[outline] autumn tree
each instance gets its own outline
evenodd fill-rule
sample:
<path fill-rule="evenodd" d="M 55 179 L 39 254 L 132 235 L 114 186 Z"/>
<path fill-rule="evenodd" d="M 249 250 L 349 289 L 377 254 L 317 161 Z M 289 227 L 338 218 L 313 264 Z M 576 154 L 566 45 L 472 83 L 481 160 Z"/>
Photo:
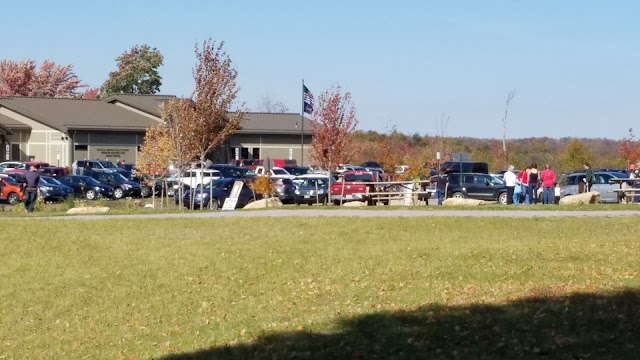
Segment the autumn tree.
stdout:
<path fill-rule="evenodd" d="M 285 113 L 289 111 L 288 107 L 282 102 L 274 99 L 268 94 L 262 96 L 258 105 L 257 111 L 261 112 L 270 113 Z"/>
<path fill-rule="evenodd" d="M 38 68 L 35 60 L 28 59 L 22 61 L 4 60 L 0 61 L 0 96 L 31 96 L 54 97 L 74 97 L 78 95 L 78 90 L 86 86 L 82 83 L 74 72 L 72 65 L 58 65 L 49 60 L 45 60 Z"/>
<path fill-rule="evenodd" d="M 84 91 L 84 92 L 80 94 L 80 98 L 85 99 L 97 99 L 99 94 L 100 90 L 99 88 L 89 88 Z"/>
<path fill-rule="evenodd" d="M 206 156 L 222 145 L 239 127 L 244 115 L 239 108 L 231 114 L 231 108 L 234 103 L 239 89 L 236 84 L 237 72 L 233 67 L 231 59 L 223 49 L 224 42 L 217 44 L 210 39 L 203 42 L 201 48 L 196 43 L 195 50 L 197 63 L 193 71 L 193 75 L 195 82 L 195 88 L 190 98 L 173 100 L 163 107 L 163 116 L 170 130 L 173 146 L 178 156 L 181 165 L 195 157 L 199 160 L 203 169 Z"/>
<path fill-rule="evenodd" d="M 592 163 L 592 155 L 587 146 L 581 141 L 577 139 L 573 139 L 569 144 L 562 158 L 561 162 L 563 169 L 568 170 L 574 170 L 581 169 L 585 162 Z"/>
<path fill-rule="evenodd" d="M 636 140 L 632 128 L 628 129 L 628 135 L 622 139 L 618 148 L 618 154 L 628 163 L 625 165 L 634 164 L 637 162 L 640 157 L 640 142 Z"/>
<path fill-rule="evenodd" d="M 153 94 L 158 93 L 162 84 L 162 78 L 158 72 L 158 68 L 163 65 L 163 57 L 159 50 L 152 48 L 146 45 L 136 45 L 116 58 L 118 69 L 110 73 L 108 78 L 102 86 L 100 93 L 101 97 L 119 93 L 148 94 Z"/>
<path fill-rule="evenodd" d="M 144 140 L 144 144 L 141 147 L 136 163 L 136 167 L 141 174 L 151 179 L 152 183 L 151 185 L 154 189 L 156 180 L 161 179 L 165 179 L 168 174 L 168 168 L 175 157 L 174 149 L 170 135 L 169 127 L 163 126 L 157 126 L 147 129 Z M 155 191 L 152 191 L 153 203 L 155 208 Z M 167 184 L 165 180 L 163 188 L 167 189 Z"/>
<path fill-rule="evenodd" d="M 317 164 L 329 169 L 333 169 L 340 163 L 347 163 L 355 155 L 356 149 L 356 145 L 353 136 L 357 123 L 355 106 L 352 104 L 350 91 L 343 93 L 340 85 L 335 85 L 320 94 L 318 101 L 317 106 L 312 115 L 311 126 L 313 137 L 310 147 L 310 158 Z"/>

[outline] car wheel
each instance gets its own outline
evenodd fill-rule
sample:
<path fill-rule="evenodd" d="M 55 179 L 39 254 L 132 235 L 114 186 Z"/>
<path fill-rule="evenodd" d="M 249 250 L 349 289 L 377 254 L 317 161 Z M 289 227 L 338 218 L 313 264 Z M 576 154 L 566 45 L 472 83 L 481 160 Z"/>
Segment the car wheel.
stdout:
<path fill-rule="evenodd" d="M 89 189 L 91 190 L 87 190 L 85 194 L 86 199 L 90 200 L 94 200 L 96 198 L 96 194 L 95 190 Z"/>
<path fill-rule="evenodd" d="M 18 203 L 19 201 L 19 196 L 17 193 L 13 192 L 7 195 L 7 202 L 12 205 L 14 205 Z"/>
<path fill-rule="evenodd" d="M 295 200 L 295 205 L 300 206 L 301 205 L 300 202 L 296 201 Z"/>
<path fill-rule="evenodd" d="M 210 201 L 210 208 L 213 210 L 219 210 L 220 208 L 220 204 L 218 199 L 215 198 Z"/>
<path fill-rule="evenodd" d="M 124 194 L 123 190 L 119 187 L 114 189 L 114 199 L 118 200 L 119 199 L 123 198 Z"/>
<path fill-rule="evenodd" d="M 498 202 L 499 204 L 506 205 L 507 203 L 507 194 L 508 193 L 504 192 L 499 195 Z"/>
<path fill-rule="evenodd" d="M 151 188 L 147 186 L 143 186 L 141 190 L 141 197 L 146 198 L 151 196 Z"/>
<path fill-rule="evenodd" d="M 451 197 L 454 198 L 460 198 L 458 199 L 464 198 L 463 194 L 460 192 L 456 192 L 454 193 L 453 193 Z"/>
<path fill-rule="evenodd" d="M 338 200 L 334 200 L 333 203 L 335 206 L 339 206 L 340 205 L 340 201 Z"/>

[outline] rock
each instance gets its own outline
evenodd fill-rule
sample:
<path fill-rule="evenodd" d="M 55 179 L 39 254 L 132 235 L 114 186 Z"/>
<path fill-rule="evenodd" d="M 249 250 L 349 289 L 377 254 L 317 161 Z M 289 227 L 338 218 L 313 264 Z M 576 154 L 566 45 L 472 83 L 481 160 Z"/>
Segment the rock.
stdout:
<path fill-rule="evenodd" d="M 154 205 L 152 204 L 145 204 L 144 207 L 146 209 L 154 209 Z"/>
<path fill-rule="evenodd" d="M 592 191 L 592 192 L 583 193 L 574 195 L 569 195 L 564 197 L 559 200 L 559 205 L 565 205 L 588 204 L 592 204 L 599 203 L 601 199 L 601 196 L 599 192 Z"/>
<path fill-rule="evenodd" d="M 68 209 L 67 214 L 94 214 L 107 213 L 110 211 L 110 207 L 78 207 L 76 208 Z"/>
<path fill-rule="evenodd" d="M 348 207 L 366 207 L 367 205 L 367 203 L 366 202 L 356 201 L 349 201 L 351 202 L 346 202 L 341 206 Z"/>
<path fill-rule="evenodd" d="M 444 200 L 443 205 L 446 206 L 478 206 L 487 204 L 492 202 L 487 202 L 483 200 L 472 199 L 458 198 L 448 198 Z"/>
<path fill-rule="evenodd" d="M 255 201 L 246 205 L 243 209 L 259 209 L 264 208 L 279 207 L 283 206 L 283 205 L 279 198 L 275 197 L 271 197 L 273 198 L 262 199 L 262 200 Z"/>
<path fill-rule="evenodd" d="M 142 201 L 140 200 L 134 200 L 133 203 L 135 206 L 139 206 L 140 207 L 144 206 Z"/>

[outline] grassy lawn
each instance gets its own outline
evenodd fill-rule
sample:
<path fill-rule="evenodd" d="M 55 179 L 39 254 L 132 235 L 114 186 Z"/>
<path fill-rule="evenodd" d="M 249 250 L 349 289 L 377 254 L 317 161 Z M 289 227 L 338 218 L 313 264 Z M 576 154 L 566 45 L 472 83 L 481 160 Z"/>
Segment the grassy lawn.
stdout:
<path fill-rule="evenodd" d="M 6 226 L 0 237 L 0 359 L 90 358 L 105 359 L 236 359 L 241 358 L 458 359 L 637 359 L 640 349 L 640 239 L 637 234 L 637 217 L 622 218 L 512 219 L 436 218 L 341 218 L 169 219 L 69 221 L 31 220 L 13 231 Z"/>

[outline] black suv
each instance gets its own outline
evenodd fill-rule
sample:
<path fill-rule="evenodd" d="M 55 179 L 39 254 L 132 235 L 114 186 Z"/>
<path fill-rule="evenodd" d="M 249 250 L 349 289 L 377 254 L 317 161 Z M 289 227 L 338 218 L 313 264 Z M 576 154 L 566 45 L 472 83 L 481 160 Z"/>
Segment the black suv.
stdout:
<path fill-rule="evenodd" d="M 448 175 L 448 181 L 447 198 L 466 198 L 492 201 L 496 201 L 500 204 L 507 204 L 507 191 L 506 184 L 501 180 L 492 175 L 480 173 L 452 173 Z"/>
<path fill-rule="evenodd" d="M 129 180 L 121 174 L 117 173 L 95 172 L 89 175 L 95 179 L 99 182 L 110 186 L 114 188 L 113 198 L 117 200 L 124 197 L 128 197 L 141 196 L 141 188 L 140 184 Z"/>

